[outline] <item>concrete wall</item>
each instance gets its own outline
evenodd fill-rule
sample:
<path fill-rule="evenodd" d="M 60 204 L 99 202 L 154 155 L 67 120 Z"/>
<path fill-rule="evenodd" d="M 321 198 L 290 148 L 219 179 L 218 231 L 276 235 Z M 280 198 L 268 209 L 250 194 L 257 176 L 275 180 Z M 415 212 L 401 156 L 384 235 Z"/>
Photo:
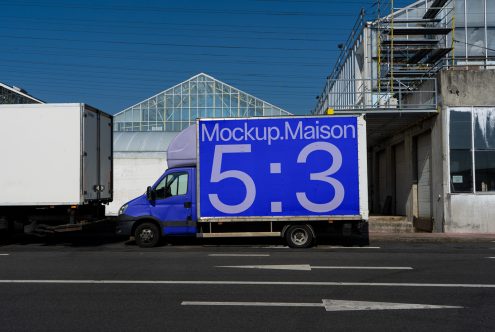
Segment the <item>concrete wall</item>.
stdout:
<path fill-rule="evenodd" d="M 446 217 L 445 232 L 460 233 L 495 233 L 495 194 L 481 194 L 477 195 L 471 194 L 452 194 L 447 195 L 446 206 Z"/>
<path fill-rule="evenodd" d="M 433 216 L 432 231 L 435 232 L 444 232 L 445 214 L 444 216 L 445 194 L 449 187 L 449 174 L 443 173 L 448 164 L 447 152 L 447 142 L 444 136 L 444 131 L 446 120 L 445 111 L 440 111 L 438 115 L 434 118 L 434 122 L 431 128 L 432 156 L 431 165 L 431 178 L 432 218 Z"/>
<path fill-rule="evenodd" d="M 473 70 L 444 70 L 438 75 L 438 79 L 440 99 L 439 100 L 442 107 L 467 106 L 495 106 L 495 70 L 483 70 L 479 71 Z"/>
<path fill-rule="evenodd" d="M 495 106 L 495 70 L 485 70 L 481 71 L 471 70 L 463 70 L 461 71 L 444 71 L 439 74 L 440 105 L 442 110 L 441 119 L 443 131 L 442 135 L 443 145 L 443 192 L 440 201 L 443 205 L 444 220 L 445 224 L 444 228 L 445 232 L 481 233 L 490 232 L 495 232 L 495 193 L 469 194 L 450 194 L 450 178 L 448 137 L 449 133 L 448 112 L 449 107 Z M 436 140 L 441 138 L 436 136 Z M 440 211 L 436 212 L 441 215 Z"/>
<path fill-rule="evenodd" d="M 167 168 L 166 153 L 141 153 L 130 152 L 126 153 L 114 153 L 114 200 L 106 208 L 106 216 L 116 216 L 121 206 L 130 200 L 146 192 L 146 188 L 154 183 L 163 173 Z"/>

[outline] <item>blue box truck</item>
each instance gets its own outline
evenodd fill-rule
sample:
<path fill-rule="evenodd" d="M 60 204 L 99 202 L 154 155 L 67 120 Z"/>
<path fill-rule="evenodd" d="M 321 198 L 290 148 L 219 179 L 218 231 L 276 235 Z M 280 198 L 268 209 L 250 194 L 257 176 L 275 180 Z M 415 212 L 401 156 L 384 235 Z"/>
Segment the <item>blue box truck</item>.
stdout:
<path fill-rule="evenodd" d="M 327 233 L 358 236 L 366 243 L 368 236 L 367 220 L 368 216 L 366 143 L 366 130 L 364 118 L 357 116 L 293 116 L 288 117 L 226 118 L 198 119 L 196 123 L 183 131 L 171 142 L 167 152 L 168 169 L 140 196 L 123 205 L 119 211 L 117 233 L 134 237 L 137 244 L 142 247 L 152 247 L 158 244 L 160 238 L 164 236 L 194 236 L 203 238 L 224 237 L 284 237 L 290 247 L 303 248 L 313 246 L 318 237 Z"/>

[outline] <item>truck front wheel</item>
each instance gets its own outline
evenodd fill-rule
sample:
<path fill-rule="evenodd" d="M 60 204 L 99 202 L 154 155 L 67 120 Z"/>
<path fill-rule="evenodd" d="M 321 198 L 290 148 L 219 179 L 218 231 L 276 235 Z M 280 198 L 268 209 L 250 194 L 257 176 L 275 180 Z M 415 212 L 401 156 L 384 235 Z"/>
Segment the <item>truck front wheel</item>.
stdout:
<path fill-rule="evenodd" d="M 158 227 L 154 223 L 146 222 L 139 225 L 136 229 L 134 234 L 136 243 L 139 247 L 144 248 L 149 248 L 153 247 L 157 245 L 160 239 L 160 232 Z"/>
<path fill-rule="evenodd" d="M 294 248 L 307 248 L 311 246 L 314 240 L 313 231 L 306 225 L 294 225 L 289 227 L 285 233 L 285 238 L 289 247 Z"/>

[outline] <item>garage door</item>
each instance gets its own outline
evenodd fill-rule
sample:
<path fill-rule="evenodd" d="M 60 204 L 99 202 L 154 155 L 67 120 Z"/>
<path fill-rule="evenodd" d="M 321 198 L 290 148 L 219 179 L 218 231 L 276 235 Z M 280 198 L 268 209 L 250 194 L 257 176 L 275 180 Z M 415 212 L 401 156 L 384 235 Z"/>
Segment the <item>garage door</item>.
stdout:
<path fill-rule="evenodd" d="M 418 186 L 418 215 L 420 219 L 431 220 L 431 149 L 431 135 L 428 133 L 417 137 L 417 154 Z"/>
<path fill-rule="evenodd" d="M 395 162 L 395 213 L 398 215 L 406 215 L 406 208 L 408 192 L 407 173 L 407 165 L 405 155 L 405 147 L 404 143 L 400 143 L 394 147 Z"/>
<path fill-rule="evenodd" d="M 388 213 L 385 210 L 385 203 L 387 195 L 387 185 L 386 187 L 387 175 L 386 155 L 385 151 L 382 151 L 377 154 L 378 162 L 378 193 L 379 209 L 379 213 Z"/>

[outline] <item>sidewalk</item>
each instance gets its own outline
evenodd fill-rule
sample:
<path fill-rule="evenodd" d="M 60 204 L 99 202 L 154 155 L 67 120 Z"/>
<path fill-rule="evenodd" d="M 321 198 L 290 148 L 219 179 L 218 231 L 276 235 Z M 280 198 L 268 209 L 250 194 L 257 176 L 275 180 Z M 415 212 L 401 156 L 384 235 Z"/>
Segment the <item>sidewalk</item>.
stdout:
<path fill-rule="evenodd" d="M 370 232 L 369 235 L 370 241 L 391 241 L 414 242 L 465 242 L 482 241 L 486 242 L 495 241 L 495 233 L 421 233 L 394 233 L 374 232 Z"/>

